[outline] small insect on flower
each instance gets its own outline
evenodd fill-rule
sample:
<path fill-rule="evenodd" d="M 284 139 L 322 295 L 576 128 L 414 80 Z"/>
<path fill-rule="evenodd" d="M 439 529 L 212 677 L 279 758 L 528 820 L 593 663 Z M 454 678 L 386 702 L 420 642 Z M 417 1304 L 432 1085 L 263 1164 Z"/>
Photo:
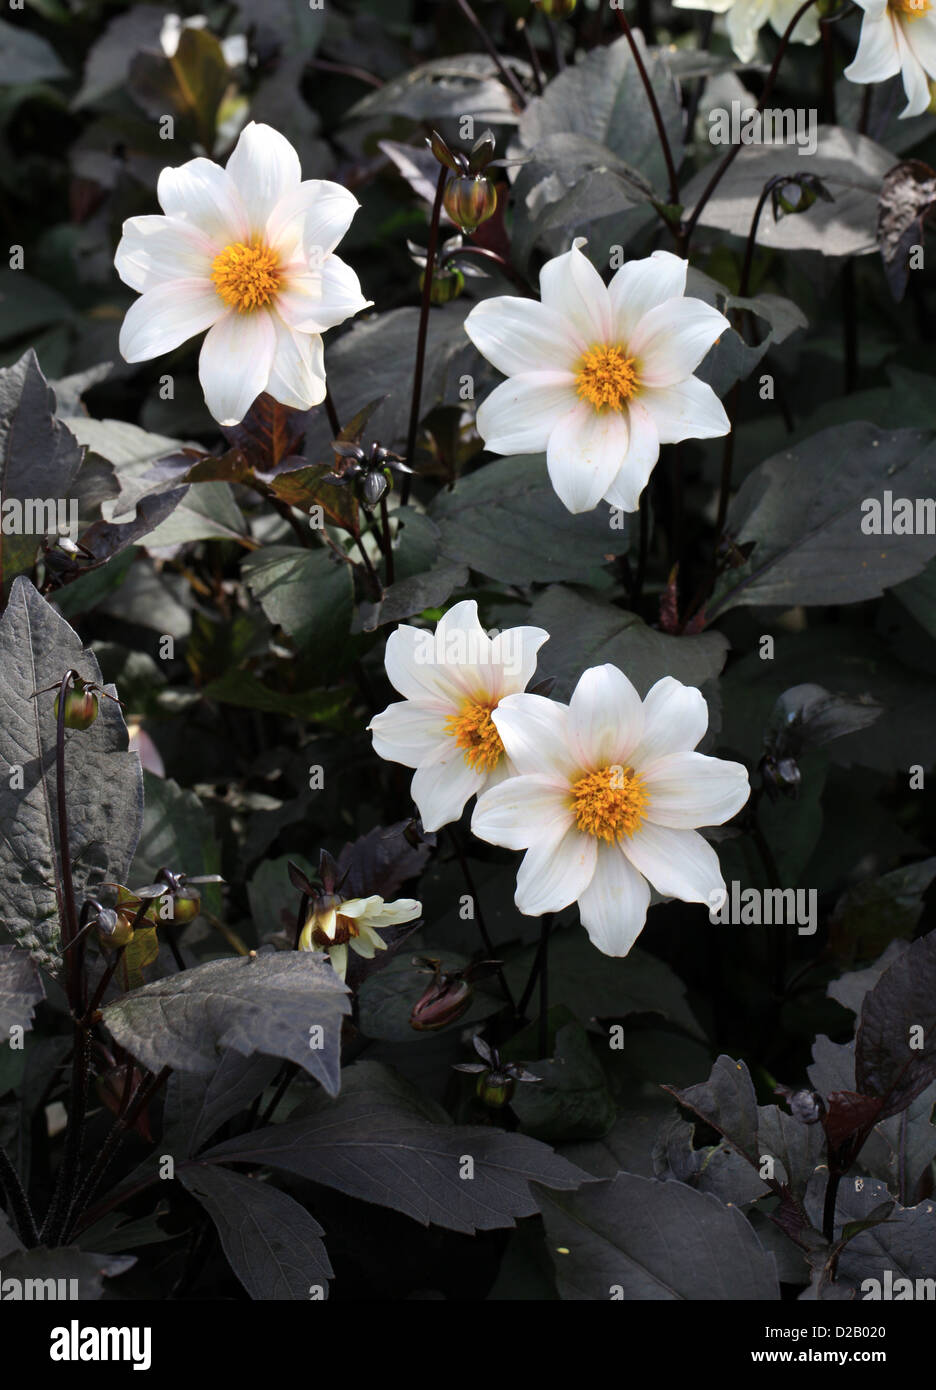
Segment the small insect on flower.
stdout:
<path fill-rule="evenodd" d="M 456 603 L 439 622 L 434 633 L 408 625 L 400 625 L 387 640 L 385 662 L 388 678 L 404 698 L 377 715 L 369 726 L 379 756 L 415 769 L 410 790 L 425 829 L 432 832 L 459 818 L 468 799 L 510 774 L 511 769 L 492 716 L 503 697 L 525 690 L 535 670 L 537 651 L 549 635 L 535 626 L 507 629 L 491 639 L 481 626 L 474 599 Z"/>
<path fill-rule="evenodd" d="M 541 302 L 513 295 L 483 299 L 468 315 L 464 328 L 476 347 L 507 378 L 479 406 L 475 423 L 488 449 L 504 455 L 545 452 L 550 479 L 563 504 L 574 514 L 590 510 L 602 500 L 627 512 L 635 511 L 663 444 L 726 435 L 731 425 L 713 388 L 691 375 L 722 332 L 730 326 L 726 317 L 700 300 L 684 297 L 688 262 L 664 250 L 620 267 L 608 286 L 579 248 L 585 242 L 580 237 L 570 251 L 547 262 L 540 272 Z"/>
<path fill-rule="evenodd" d="M 126 313 L 118 344 L 125 360 L 134 364 L 167 353 L 207 328 L 199 359 L 199 377 L 209 412 L 223 425 L 237 424 L 264 391 L 286 406 L 305 410 L 325 399 L 325 378 L 322 333 L 368 306 L 355 273 L 334 254 L 359 205 L 348 189 L 326 180 L 302 180 L 298 154 L 286 138 L 267 125 L 252 122 L 245 127 L 224 169 L 203 157 L 161 172 L 156 193 L 165 215 L 134 217 L 125 222 L 114 262 L 120 278 L 141 296 Z"/>
<path fill-rule="evenodd" d="M 515 901 L 520 911 L 531 916 L 557 911 L 577 901 L 582 922 L 595 946 L 607 955 L 626 956 L 644 925 L 652 885 L 661 895 L 699 903 L 724 902 L 725 888 L 716 853 L 696 828 L 725 823 L 745 804 L 750 793 L 747 770 L 740 764 L 692 752 L 705 733 L 709 713 L 701 692 L 667 676 L 651 688 L 643 702 L 627 677 L 611 664 L 586 670 L 567 705 L 532 694 L 519 694 L 502 701 L 492 717 L 518 775 L 483 793 L 472 816 L 472 832 L 489 843 L 527 851 L 518 873 Z"/>

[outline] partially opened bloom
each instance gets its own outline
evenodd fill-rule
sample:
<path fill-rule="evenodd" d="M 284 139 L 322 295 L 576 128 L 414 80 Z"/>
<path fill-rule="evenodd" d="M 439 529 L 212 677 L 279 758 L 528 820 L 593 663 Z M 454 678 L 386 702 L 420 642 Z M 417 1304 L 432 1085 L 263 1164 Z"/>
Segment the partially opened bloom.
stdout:
<path fill-rule="evenodd" d="M 334 254 L 359 205 L 350 192 L 334 182 L 302 179 L 298 155 L 289 142 L 271 127 L 251 122 L 243 131 L 224 169 L 202 156 L 160 174 L 156 193 L 165 214 L 127 219 L 114 261 L 121 279 L 142 296 L 127 311 L 119 336 L 120 352 L 127 362 L 140 362 L 173 350 L 207 328 L 199 359 L 199 377 L 209 411 L 223 426 L 239 423 L 257 396 L 266 391 L 284 405 L 305 409 L 325 399 L 325 375 L 321 334 L 367 306 L 356 274 Z"/>
<path fill-rule="evenodd" d="M 314 900 L 310 914 L 300 934 L 299 950 L 326 950 L 336 973 L 344 980 L 346 974 L 349 947 L 365 959 L 372 959 L 378 950 L 385 950 L 388 944 L 379 934 L 379 930 L 414 920 L 421 915 L 422 907 L 418 900 L 404 899 L 387 902 L 379 895 L 343 900 L 337 894 L 326 894 Z"/>
<path fill-rule="evenodd" d="M 477 348 L 507 379 L 477 409 L 477 427 L 488 449 L 504 455 L 545 451 L 552 486 L 572 513 L 590 510 L 601 500 L 629 512 L 635 510 L 663 443 L 725 435 L 731 425 L 715 392 L 691 374 L 729 322 L 722 314 L 698 299 L 684 297 L 688 262 L 663 250 L 620 267 L 607 287 L 576 243 L 570 251 L 547 262 L 540 272 L 541 302 L 511 295 L 483 300 L 469 313 L 464 327 Z"/>
<path fill-rule="evenodd" d="M 936 10 L 932 0 L 855 0 L 864 12 L 856 57 L 843 75 L 855 83 L 877 83 L 900 74 L 908 103 L 900 116 L 904 118 L 924 113 L 930 103 L 929 78 L 936 78 Z"/>
<path fill-rule="evenodd" d="M 560 910 L 577 900 L 582 921 L 593 943 L 607 955 L 626 956 L 644 925 L 651 885 L 663 896 L 720 906 L 726 892 L 716 853 L 695 828 L 724 823 L 749 799 L 748 775 L 743 765 L 691 752 L 705 733 L 709 713 L 701 692 L 667 676 L 654 685 L 643 702 L 626 676 L 611 664 L 586 670 L 567 705 L 532 694 L 518 694 L 502 702 L 492 716 L 517 775 L 484 793 L 472 814 L 472 832 L 489 843 L 528 851 L 519 867 L 515 900 L 521 913 L 536 915 Z"/>
<path fill-rule="evenodd" d="M 705 10 L 718 14 L 727 14 L 726 27 L 733 50 L 743 63 L 748 63 L 756 56 L 759 31 L 768 22 L 776 34 L 782 36 L 803 0 L 673 0 L 676 8 Z M 818 11 L 813 5 L 799 20 L 791 36 L 791 41 L 812 44 L 818 41 L 820 32 Z"/>
<path fill-rule="evenodd" d="M 375 717 L 370 724 L 375 749 L 381 757 L 416 769 L 410 788 L 425 830 L 433 831 L 459 818 L 468 799 L 512 772 L 492 716 L 503 698 L 524 691 L 536 668 L 536 653 L 549 634 L 536 627 L 513 627 L 492 638 L 481 628 L 474 599 L 456 603 L 441 619 L 433 632 L 401 624 L 387 640 L 385 662 L 389 680 L 404 698 Z"/>

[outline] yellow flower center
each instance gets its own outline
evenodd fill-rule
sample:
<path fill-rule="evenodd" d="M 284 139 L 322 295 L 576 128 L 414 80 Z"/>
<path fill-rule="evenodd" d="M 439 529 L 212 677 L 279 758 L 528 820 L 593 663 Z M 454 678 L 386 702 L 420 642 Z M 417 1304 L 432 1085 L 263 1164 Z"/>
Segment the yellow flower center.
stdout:
<path fill-rule="evenodd" d="M 455 738 L 456 744 L 462 750 L 465 763 L 477 771 L 489 771 L 495 767 L 504 752 L 503 744 L 490 714 L 498 702 L 467 701 L 458 714 L 448 716 L 445 722 L 446 732 Z"/>
<path fill-rule="evenodd" d="M 638 384 L 634 366 L 635 358 L 627 357 L 621 346 L 595 345 L 586 351 L 580 362 L 577 374 L 577 391 L 580 397 L 588 401 L 598 410 L 606 407 L 619 412 L 627 400 L 636 394 Z"/>
<path fill-rule="evenodd" d="M 623 836 L 632 836 L 642 823 L 648 799 L 642 779 L 630 768 L 613 765 L 591 773 L 578 780 L 571 789 L 573 810 L 578 830 L 614 844 Z"/>
<path fill-rule="evenodd" d="M 912 21 L 921 17 L 932 9 L 930 0 L 889 0 L 889 7 L 892 11 L 902 15 Z"/>
<path fill-rule="evenodd" d="M 211 278 L 221 299 L 242 314 L 265 306 L 277 292 L 281 280 L 277 253 L 262 244 L 252 245 L 233 243 L 224 248 L 213 261 Z"/>

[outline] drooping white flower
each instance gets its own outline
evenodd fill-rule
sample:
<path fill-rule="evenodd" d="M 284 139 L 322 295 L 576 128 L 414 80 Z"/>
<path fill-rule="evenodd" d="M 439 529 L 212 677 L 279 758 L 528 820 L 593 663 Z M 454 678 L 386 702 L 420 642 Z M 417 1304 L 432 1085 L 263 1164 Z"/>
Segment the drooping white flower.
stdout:
<path fill-rule="evenodd" d="M 299 938 L 299 950 L 326 950 L 336 973 L 344 980 L 346 973 L 349 947 L 364 958 L 372 959 L 377 951 L 387 949 L 387 942 L 378 934 L 381 929 L 415 920 L 422 912 L 422 903 L 413 899 L 403 899 L 387 902 L 379 895 L 343 900 L 338 895 L 326 895 L 314 903 Z"/>
<path fill-rule="evenodd" d="M 733 50 L 742 62 L 749 63 L 756 56 L 760 29 L 768 22 L 778 37 L 784 34 L 802 0 L 674 0 L 675 8 L 705 10 L 717 14 L 727 14 L 726 27 Z M 818 41 L 820 35 L 818 10 L 813 6 L 801 17 L 791 36 L 791 41 L 812 44 Z"/>
<path fill-rule="evenodd" d="M 936 8 L 932 0 L 855 0 L 864 12 L 856 57 L 844 73 L 845 78 L 857 83 L 877 83 L 900 74 L 907 99 L 901 118 L 922 114 L 930 104 L 929 78 L 936 78 Z"/>
<path fill-rule="evenodd" d="M 410 789 L 426 830 L 434 831 L 459 818 L 468 799 L 512 772 L 492 716 L 502 698 L 524 691 L 536 668 L 536 653 L 549 634 L 536 627 L 511 627 L 491 639 L 481 626 L 474 599 L 455 604 L 438 623 L 434 633 L 408 625 L 400 625 L 386 641 L 385 664 L 389 680 L 405 699 L 390 706 L 370 722 L 374 748 L 381 757 L 415 769 Z"/>
<path fill-rule="evenodd" d="M 716 393 L 692 374 L 729 320 L 701 300 L 684 297 L 688 262 L 664 250 L 620 267 L 607 287 L 579 248 L 580 238 L 570 251 L 547 262 L 540 272 L 541 302 L 511 295 L 483 300 L 469 313 L 464 327 L 477 348 L 507 379 L 477 409 L 477 427 L 488 449 L 504 455 L 545 451 L 552 487 L 573 514 L 590 510 L 601 500 L 631 513 L 659 456 L 660 443 L 725 435 L 731 426 Z"/>
<path fill-rule="evenodd" d="M 519 694 L 502 701 L 492 716 L 517 775 L 483 793 L 472 816 L 473 834 L 494 844 L 527 851 L 518 872 L 515 900 L 521 913 L 536 915 L 560 910 L 577 900 L 582 921 L 593 943 L 607 955 L 626 956 L 644 925 L 651 884 L 661 895 L 721 907 L 726 891 L 716 853 L 695 828 L 724 823 L 749 799 L 748 775 L 743 765 L 691 752 L 705 733 L 709 715 L 701 692 L 667 676 L 654 685 L 643 702 L 626 676 L 611 664 L 586 670 L 567 705 L 532 694 Z"/>
<path fill-rule="evenodd" d="M 356 274 L 333 253 L 359 205 L 348 189 L 327 180 L 302 180 L 298 155 L 289 142 L 271 127 L 251 122 L 244 129 L 224 169 L 202 156 L 160 174 L 156 192 L 165 215 L 134 217 L 125 222 L 114 262 L 121 279 L 142 296 L 127 311 L 118 342 L 127 362 L 140 362 L 173 350 L 207 328 L 199 359 L 199 376 L 209 411 L 223 426 L 239 423 L 257 396 L 266 391 L 284 405 L 306 410 L 326 396 L 322 333 L 367 306 Z"/>

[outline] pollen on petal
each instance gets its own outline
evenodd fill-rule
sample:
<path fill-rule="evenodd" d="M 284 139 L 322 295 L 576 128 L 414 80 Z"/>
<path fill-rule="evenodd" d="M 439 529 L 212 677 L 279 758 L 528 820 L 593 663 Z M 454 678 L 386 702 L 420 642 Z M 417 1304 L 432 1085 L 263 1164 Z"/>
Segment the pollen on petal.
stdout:
<path fill-rule="evenodd" d="M 930 12 L 932 8 L 930 0 L 889 0 L 889 7 L 892 12 L 899 14 L 912 21 Z"/>
<path fill-rule="evenodd" d="M 240 313 L 248 312 L 265 306 L 277 293 L 280 283 L 280 267 L 277 253 L 265 245 L 257 244 L 232 243 L 223 249 L 212 263 L 211 278 L 221 299 Z"/>
<path fill-rule="evenodd" d="M 578 395 L 593 405 L 599 411 L 606 407 L 615 411 L 621 411 L 628 400 L 636 394 L 638 385 L 634 362 L 620 346 L 599 344 L 589 348 L 581 358 L 576 377 Z"/>
<path fill-rule="evenodd" d="M 497 765 L 504 751 L 503 745 L 490 713 L 496 707 L 497 701 L 489 703 L 469 700 L 463 706 L 459 713 L 448 716 L 445 722 L 445 731 L 455 739 L 456 746 L 462 750 L 465 763 L 477 771 L 490 771 Z"/>
<path fill-rule="evenodd" d="M 580 831 L 615 844 L 623 837 L 633 835 L 639 828 L 645 816 L 648 797 L 643 781 L 631 768 L 612 765 L 581 777 L 571 788 L 571 803 L 577 826 Z"/>

